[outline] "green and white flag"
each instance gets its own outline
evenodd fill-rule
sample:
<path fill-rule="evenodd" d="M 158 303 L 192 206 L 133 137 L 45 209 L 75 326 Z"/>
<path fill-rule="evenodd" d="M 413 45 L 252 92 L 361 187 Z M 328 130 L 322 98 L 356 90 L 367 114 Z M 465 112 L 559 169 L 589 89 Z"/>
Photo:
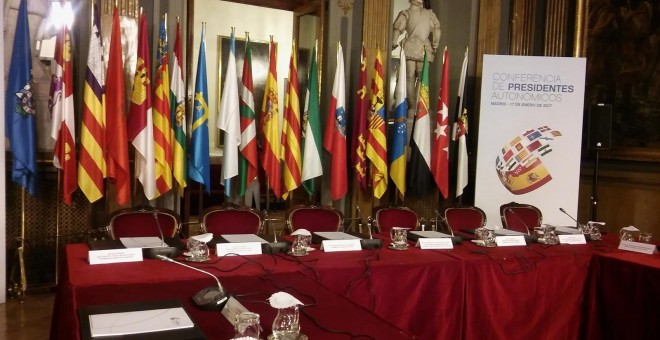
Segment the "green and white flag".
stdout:
<path fill-rule="evenodd" d="M 302 184 L 309 195 L 313 195 L 315 191 L 314 178 L 321 176 L 323 172 L 321 161 L 321 145 L 322 141 L 320 121 L 319 89 L 316 50 L 316 44 L 313 50 L 308 81 L 307 92 L 303 120 L 304 127 L 303 144 Z"/>

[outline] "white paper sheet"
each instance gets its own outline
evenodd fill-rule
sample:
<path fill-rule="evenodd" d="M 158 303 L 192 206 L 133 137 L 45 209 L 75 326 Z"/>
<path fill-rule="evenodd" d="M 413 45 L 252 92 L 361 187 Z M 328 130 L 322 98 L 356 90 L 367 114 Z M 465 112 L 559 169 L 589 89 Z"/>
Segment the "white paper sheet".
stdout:
<path fill-rule="evenodd" d="M 172 330 L 177 329 L 190 328 L 194 326 L 192 321 L 182 307 L 174 308 L 148 310 L 129 312 L 101 314 L 89 315 L 90 328 L 92 337 L 114 336 L 145 333 Z"/>
<path fill-rule="evenodd" d="M 435 231 L 410 231 L 411 234 L 417 235 L 426 238 L 449 238 L 453 236 L 447 234 Z"/>
<path fill-rule="evenodd" d="M 120 240 L 126 248 L 149 248 L 162 247 L 164 242 L 158 237 L 132 237 L 128 238 L 120 238 Z"/>
<path fill-rule="evenodd" d="M 316 232 L 314 233 L 328 240 L 340 240 L 355 239 L 359 239 L 359 237 L 342 232 Z"/>
<path fill-rule="evenodd" d="M 222 237 L 229 242 L 234 243 L 255 242 L 264 243 L 268 243 L 267 241 L 260 237 L 254 234 L 222 234 L 221 237 Z"/>

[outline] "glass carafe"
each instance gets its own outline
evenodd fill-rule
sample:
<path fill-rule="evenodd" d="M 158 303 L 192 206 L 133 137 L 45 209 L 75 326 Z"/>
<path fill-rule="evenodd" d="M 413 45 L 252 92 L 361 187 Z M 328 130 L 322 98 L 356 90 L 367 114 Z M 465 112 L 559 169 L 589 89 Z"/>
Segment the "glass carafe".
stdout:
<path fill-rule="evenodd" d="M 272 330 L 273 332 L 273 339 L 280 340 L 294 340 L 298 338 L 300 332 L 299 315 L 298 305 L 286 308 L 280 308 L 277 310 L 277 314 L 273 322 Z"/>

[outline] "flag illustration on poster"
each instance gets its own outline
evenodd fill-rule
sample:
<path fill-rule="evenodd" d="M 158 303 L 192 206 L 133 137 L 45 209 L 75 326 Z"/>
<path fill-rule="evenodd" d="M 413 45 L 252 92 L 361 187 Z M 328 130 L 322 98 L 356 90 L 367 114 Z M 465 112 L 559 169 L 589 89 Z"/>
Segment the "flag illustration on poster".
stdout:
<path fill-rule="evenodd" d="M 261 123 L 263 134 L 262 140 L 264 144 L 261 159 L 262 166 L 268 178 L 269 186 L 277 198 L 282 196 L 282 186 L 280 159 L 281 147 L 279 136 L 279 109 L 276 66 L 277 62 L 277 46 L 274 42 L 271 36 L 270 45 L 269 68 L 266 83 L 261 115 Z"/>
<path fill-rule="evenodd" d="M 368 176 L 366 151 L 367 135 L 368 130 L 367 119 L 367 98 L 366 75 L 366 68 L 367 64 L 366 57 L 366 50 L 363 44 L 361 52 L 360 67 L 358 79 L 358 87 L 354 109 L 354 114 L 351 138 L 351 159 L 356 181 L 358 182 L 360 189 L 364 192 L 366 191 L 368 182 Z"/>
<path fill-rule="evenodd" d="M 227 70 L 225 74 L 225 81 L 221 99 L 221 104 L 217 121 L 217 127 L 224 132 L 224 140 L 222 170 L 222 176 L 225 196 L 232 197 L 233 193 L 231 179 L 238 175 L 238 151 L 241 141 L 240 114 L 240 102 L 239 102 L 235 55 L 235 40 L 233 28 L 230 37 L 230 47 L 229 56 L 227 64 Z"/>
<path fill-rule="evenodd" d="M 454 129 L 454 137 L 458 142 L 457 176 L 456 193 L 456 197 L 462 195 L 464 189 L 468 183 L 468 165 L 467 142 L 468 124 L 467 109 L 464 105 L 465 89 L 465 83 L 467 75 L 468 55 L 468 49 L 466 48 L 462 66 L 458 92 L 458 103 L 457 108 L 458 114 Z"/>
<path fill-rule="evenodd" d="M 300 147 L 301 129 L 298 90 L 297 53 L 295 38 L 292 43 L 291 55 L 289 68 L 288 85 L 285 97 L 285 107 L 281 142 L 282 146 L 283 174 L 284 191 L 282 197 L 286 200 L 290 192 L 299 187 L 301 183 L 301 151 Z"/>
<path fill-rule="evenodd" d="M 347 192 L 347 173 L 346 136 L 347 120 L 345 107 L 346 103 L 345 96 L 345 76 L 343 55 L 343 51 L 340 43 L 338 43 L 337 56 L 337 65 L 334 80 L 332 93 L 326 126 L 324 145 L 325 149 L 332 155 L 331 168 L 331 199 L 338 200 L 345 196 Z"/>
<path fill-rule="evenodd" d="M 181 38 L 180 25 L 177 21 L 175 42 L 174 49 L 174 59 L 172 77 L 170 89 L 170 102 L 171 118 L 173 133 L 173 176 L 177 184 L 179 196 L 183 196 L 185 187 L 187 186 L 187 148 L 186 133 L 187 125 L 185 111 L 185 84 L 183 76 Z"/>
<path fill-rule="evenodd" d="M 400 62 L 397 74 L 397 82 L 395 90 L 395 101 L 394 124 L 393 132 L 391 141 L 390 158 L 390 175 L 395 186 L 402 197 L 405 197 L 406 189 L 406 161 L 407 114 L 408 108 L 407 104 L 406 75 L 406 60 L 404 51 L 400 48 Z"/>
<path fill-rule="evenodd" d="M 153 125 L 155 165 L 156 191 L 157 196 L 163 195 L 172 188 L 172 126 L 170 108 L 170 91 L 168 46 L 167 29 L 167 13 L 160 20 L 157 56 L 157 65 L 155 79 L 155 84 L 153 110 Z"/>
<path fill-rule="evenodd" d="M 323 172 L 321 160 L 321 135 L 320 112 L 319 93 L 318 74 L 316 50 L 317 41 L 313 49 L 308 81 L 303 122 L 305 123 L 304 128 L 304 133 L 302 137 L 303 144 L 302 184 L 309 196 L 315 194 L 315 182 L 314 178 L 321 176 Z"/>
<path fill-rule="evenodd" d="M 195 90 L 192 121 L 191 128 L 191 146 L 188 174 L 190 179 L 202 184 L 208 194 L 210 191 L 210 164 L 209 143 L 208 120 L 208 90 L 206 68 L 205 45 L 205 30 L 203 27 L 201 36 L 200 43 L 195 84 Z"/>
<path fill-rule="evenodd" d="M 378 49 L 375 61 L 373 78 L 371 90 L 371 98 L 369 118 L 368 134 L 366 150 L 366 154 L 371 162 L 371 174 L 374 197 L 381 198 L 387 189 L 388 177 L 387 152 L 386 121 L 384 103 L 384 90 L 382 60 L 380 50 Z"/>
<path fill-rule="evenodd" d="M 448 182 L 448 152 L 449 143 L 448 126 L 449 122 L 448 115 L 449 91 L 449 54 L 447 48 L 445 47 L 443 59 L 443 64 L 440 94 L 437 102 L 436 123 L 434 131 L 433 149 L 431 155 L 431 171 L 437 186 L 444 198 L 448 198 L 449 185 Z"/>
<path fill-rule="evenodd" d="M 249 37 L 246 37 L 246 41 L 241 86 L 240 111 L 240 119 L 241 139 L 239 159 L 239 175 L 238 196 L 244 196 L 246 192 L 257 179 L 258 173 L 258 162 L 256 130 L 256 120 L 254 102 L 254 89 L 252 73 L 252 55 Z M 249 201 L 248 205 L 252 204 Z"/>
<path fill-rule="evenodd" d="M 429 103 L 429 81 L 428 60 L 425 53 L 422 71 L 420 77 L 416 112 L 410 144 L 411 153 L 409 183 L 412 193 L 419 197 L 427 195 L 433 187 L 433 179 L 430 168 L 431 156 L 430 126 Z"/>

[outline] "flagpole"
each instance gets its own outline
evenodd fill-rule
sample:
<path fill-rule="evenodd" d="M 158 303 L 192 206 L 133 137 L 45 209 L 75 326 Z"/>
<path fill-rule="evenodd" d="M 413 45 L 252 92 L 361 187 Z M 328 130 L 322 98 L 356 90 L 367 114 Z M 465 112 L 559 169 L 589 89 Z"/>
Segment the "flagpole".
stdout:
<path fill-rule="evenodd" d="M 59 254 L 59 239 L 60 235 L 59 231 L 60 223 L 60 215 L 61 211 L 60 202 L 59 198 L 56 197 L 56 230 L 55 249 L 55 285 L 59 284 L 58 283 L 58 268 L 59 260 L 58 262 Z M 61 177 L 62 169 L 58 169 L 57 174 L 57 194 L 56 196 L 60 194 L 61 188 Z"/>
<path fill-rule="evenodd" d="M 21 301 L 24 301 L 25 293 L 27 289 L 27 282 L 25 268 L 25 260 L 24 256 L 25 242 L 25 224 L 26 220 L 25 207 L 25 187 L 22 187 L 21 192 L 21 229 L 20 244 L 18 250 L 19 261 L 20 275 L 20 293 Z"/>

